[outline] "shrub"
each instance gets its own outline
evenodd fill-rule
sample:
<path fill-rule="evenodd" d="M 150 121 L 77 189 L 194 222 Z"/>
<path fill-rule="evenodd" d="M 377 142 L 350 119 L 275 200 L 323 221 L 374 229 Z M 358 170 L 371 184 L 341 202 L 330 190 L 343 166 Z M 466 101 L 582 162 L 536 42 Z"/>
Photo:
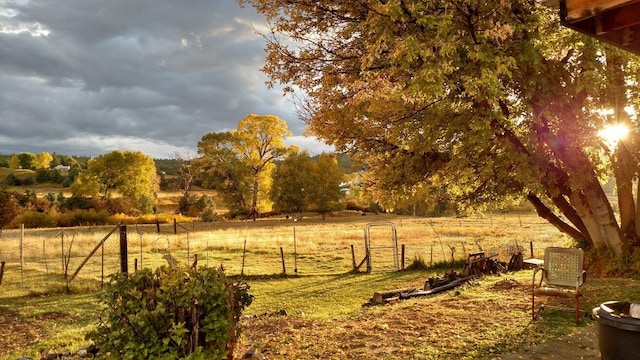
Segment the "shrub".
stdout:
<path fill-rule="evenodd" d="M 107 199 L 105 203 L 107 211 L 111 214 L 120 214 L 135 215 L 137 212 L 135 208 L 131 199 L 124 197 L 118 197 L 114 198 Z"/>
<path fill-rule="evenodd" d="M 36 181 L 34 177 L 32 176 L 27 176 L 21 180 L 21 186 L 30 186 L 36 184 Z"/>
<path fill-rule="evenodd" d="M 201 214 L 201 218 L 203 222 L 212 222 L 216 220 L 216 212 L 214 207 L 209 206 L 204 209 Z"/>
<path fill-rule="evenodd" d="M 161 267 L 153 272 L 147 268 L 130 276 L 119 274 L 113 276 L 100 297 L 100 302 L 105 306 L 99 316 L 99 323 L 96 330 L 89 335 L 106 358 L 121 359 L 220 359 L 231 358 L 239 332 L 238 323 L 242 310 L 252 302 L 253 296 L 248 293 L 249 287 L 245 282 L 233 285 L 227 279 L 222 270 L 217 270 L 210 268 L 170 267 Z"/>
<path fill-rule="evenodd" d="M 84 209 L 86 210 L 92 207 L 91 199 L 80 196 L 75 194 L 70 197 L 64 199 L 64 202 L 61 202 L 59 206 L 61 210 L 65 210 Z"/>
<path fill-rule="evenodd" d="M 361 211 L 363 210 L 363 207 L 357 199 L 353 198 L 347 198 L 345 206 L 346 206 L 346 210 L 350 210 Z"/>
<path fill-rule="evenodd" d="M 5 177 L 3 181 L 4 184 L 11 186 L 20 186 L 21 184 L 21 180 L 12 173 L 11 173 Z"/>
<path fill-rule="evenodd" d="M 25 211 L 13 219 L 12 224 L 16 225 L 23 224 L 27 228 L 42 228 L 55 227 L 55 219 L 47 214 L 42 212 L 32 211 Z"/>
<path fill-rule="evenodd" d="M 68 176 L 64 178 L 62 182 L 62 186 L 66 188 L 66 187 L 70 187 L 74 180 L 72 177 Z"/>
<path fill-rule="evenodd" d="M 383 208 L 376 202 L 370 202 L 367 208 L 368 213 L 369 212 L 375 213 L 384 212 Z"/>
<path fill-rule="evenodd" d="M 104 210 L 99 211 L 85 210 L 75 209 L 77 210 L 65 212 L 58 214 L 57 219 L 57 223 L 59 227 L 84 226 L 88 224 L 98 225 L 102 225 L 109 224 L 111 219 L 108 213 Z"/>
<path fill-rule="evenodd" d="M 178 205 L 178 210 L 179 214 L 184 215 L 189 215 L 192 213 L 192 209 L 195 209 L 197 200 L 196 196 L 188 193 L 187 193 L 183 195 L 183 196 L 179 198 Z"/>
<path fill-rule="evenodd" d="M 45 199 L 52 205 L 56 205 L 57 203 L 57 197 L 55 193 L 51 192 L 50 192 L 46 194 Z"/>
<path fill-rule="evenodd" d="M 197 201 L 195 205 L 200 211 L 204 211 L 207 208 L 211 208 L 215 211 L 216 206 L 214 201 L 213 198 L 205 194 L 202 194 L 200 198 Z"/>
<path fill-rule="evenodd" d="M 0 190 L 0 227 L 4 226 L 9 225 L 12 221 L 22 210 L 18 202 L 12 193 L 5 190 Z"/>

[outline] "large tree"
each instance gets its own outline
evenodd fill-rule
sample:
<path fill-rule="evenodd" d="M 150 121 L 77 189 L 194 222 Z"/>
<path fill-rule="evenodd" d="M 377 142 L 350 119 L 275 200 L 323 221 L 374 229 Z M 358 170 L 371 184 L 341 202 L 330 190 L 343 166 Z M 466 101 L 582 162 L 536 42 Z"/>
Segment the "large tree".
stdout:
<path fill-rule="evenodd" d="M 51 163 L 53 159 L 53 156 L 47 152 L 42 152 L 36 155 L 35 164 L 34 164 L 36 169 L 49 169 Z"/>
<path fill-rule="evenodd" d="M 104 200 L 108 199 L 115 193 L 128 198 L 136 209 L 145 212 L 151 212 L 154 205 L 159 183 L 155 165 L 153 159 L 139 151 L 132 152 L 128 151 L 116 150 L 89 160 L 87 170 L 81 172 L 77 177 L 71 187 L 74 194 L 83 195 L 99 195 Z"/>
<path fill-rule="evenodd" d="M 231 209 L 238 212 L 245 212 L 250 216 L 255 218 L 260 212 L 270 210 L 269 191 L 271 184 L 271 173 L 274 167 L 274 160 L 286 154 L 290 149 L 284 144 L 284 138 L 291 135 L 284 120 L 272 115 L 263 116 L 252 114 L 244 118 L 238 125 L 236 130 L 227 132 L 214 132 L 204 135 L 198 145 L 198 153 L 202 156 L 194 161 L 205 183 L 221 191 L 227 206 Z"/>
<path fill-rule="evenodd" d="M 340 185 L 344 179 L 344 175 L 342 171 L 339 167 L 335 156 L 323 153 L 317 159 L 314 165 L 312 178 L 314 182 L 310 189 L 312 202 L 321 214 L 324 221 L 326 213 L 333 211 L 338 210 L 342 207 L 341 201 L 343 197 L 343 193 L 341 192 Z"/>
<path fill-rule="evenodd" d="M 546 220 L 588 246 L 605 247 L 620 255 L 640 242 L 640 195 L 633 199 L 633 189 L 638 187 L 638 117 L 626 115 L 625 107 L 638 108 L 640 75 L 637 57 L 561 27 L 556 12 L 532 0 L 494 1 L 464 0 L 239 0 L 240 4 L 250 4 L 266 16 L 273 30 L 268 37 L 265 71 L 273 83 L 286 84 L 285 90 L 300 89 L 307 95 L 300 114 L 307 122 L 312 132 L 381 172 L 388 163 L 397 176 L 381 176 L 411 186 L 436 176 L 458 200 L 475 205 L 526 197 Z M 597 133 L 610 122 L 621 122 L 633 129 L 631 135 L 614 149 L 604 149 Z M 620 223 L 599 181 L 612 172 L 617 181 Z M 603 115 L 602 109 L 613 109 L 613 116 Z"/>
<path fill-rule="evenodd" d="M 286 157 L 275 169 L 272 176 L 273 180 L 270 195 L 274 205 L 274 209 L 280 212 L 296 213 L 301 213 L 307 210 L 312 201 L 311 196 L 314 183 L 313 175 L 314 173 L 314 162 L 307 152 L 295 152 Z"/>
<path fill-rule="evenodd" d="M 17 157 L 20 163 L 20 168 L 23 169 L 35 169 L 36 161 L 36 155 L 32 153 L 21 153 L 17 155 Z"/>
<path fill-rule="evenodd" d="M 344 173 L 340 168 L 335 157 L 324 153 L 315 158 L 311 158 L 305 151 L 300 153 L 293 153 L 288 156 L 278 165 L 273 174 L 273 183 L 270 194 L 276 210 L 283 212 L 301 212 L 313 208 L 322 214 L 324 220 L 325 213 L 337 210 L 342 206 L 341 201 L 343 197 L 340 186 L 344 178 Z"/>

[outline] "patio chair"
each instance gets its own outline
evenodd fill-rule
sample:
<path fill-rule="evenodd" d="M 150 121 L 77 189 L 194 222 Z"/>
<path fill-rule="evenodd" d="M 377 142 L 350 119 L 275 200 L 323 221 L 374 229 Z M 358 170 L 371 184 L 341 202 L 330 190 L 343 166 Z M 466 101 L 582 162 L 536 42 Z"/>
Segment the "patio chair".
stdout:
<path fill-rule="evenodd" d="M 583 268 L 583 264 L 584 254 L 582 249 L 568 248 L 550 247 L 545 249 L 544 262 L 542 266 L 538 267 L 534 270 L 532 282 L 532 318 L 535 320 L 538 314 L 535 308 L 535 298 L 540 295 L 570 297 L 575 297 L 575 307 L 576 325 L 580 320 L 580 311 L 579 307 L 580 297 L 582 296 L 581 289 L 586 280 L 586 272 Z M 542 274 L 538 282 L 536 284 L 536 277 L 538 273 Z M 544 304 L 540 310 L 544 310 Z"/>

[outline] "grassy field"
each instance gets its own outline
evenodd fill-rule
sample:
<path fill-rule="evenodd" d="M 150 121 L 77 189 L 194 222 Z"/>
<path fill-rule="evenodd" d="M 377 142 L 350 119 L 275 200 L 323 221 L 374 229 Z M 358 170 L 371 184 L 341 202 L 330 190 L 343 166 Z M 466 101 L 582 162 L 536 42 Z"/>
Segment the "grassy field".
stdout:
<path fill-rule="evenodd" d="M 31 170 L 23 169 L 12 169 L 4 167 L 0 167 L 0 178 L 3 179 L 10 174 L 15 174 L 13 175 L 19 178 L 23 178 L 29 176 L 35 176 L 35 171 Z"/>
<path fill-rule="evenodd" d="M 253 347 L 269 359 L 357 359 L 374 357 L 388 359 L 472 359 L 495 358 L 576 329 L 571 312 L 545 311 L 540 321 L 530 322 L 530 270 L 498 276 L 488 276 L 443 294 L 377 307 L 363 307 L 374 292 L 409 287 L 421 287 L 429 277 L 446 272 L 452 259 L 459 264 L 465 253 L 483 250 L 487 253 L 497 253 L 505 261 L 517 245 L 529 256 L 529 243 L 538 258 L 546 246 L 567 245 L 567 240 L 553 228 L 531 214 L 488 216 L 482 219 L 428 218 L 339 214 L 322 221 L 313 215 L 296 222 L 283 219 L 265 219 L 254 222 L 180 223 L 176 235 L 170 225 L 163 225 L 160 234 L 154 226 L 128 226 L 129 262 L 132 270 L 135 257 L 147 268 L 166 264 L 163 256 L 169 253 L 180 262 L 192 262 L 197 253 L 199 266 L 224 266 L 228 275 L 248 282 L 255 299 L 243 320 L 244 332 L 237 355 Z M 23 243 L 35 244 L 34 248 L 22 246 L 24 251 L 29 249 L 31 262 L 21 270 L 15 252 L 19 230 L 5 230 L 0 237 L 0 258 L 8 259 L 4 280 L 0 288 L 0 360 L 14 359 L 23 355 L 38 357 L 45 348 L 77 350 L 88 345 L 85 335 L 96 323 L 96 294 L 100 287 L 100 261 L 91 260 L 70 285 L 71 294 L 66 294 L 65 282 L 61 280 L 62 258 L 69 259 L 70 274 L 111 228 L 75 228 L 76 234 L 67 234 L 65 250 L 68 256 L 62 257 L 61 229 L 25 230 Z M 390 253 L 375 253 L 372 274 L 352 274 L 351 244 L 359 263 L 364 253 L 364 230 L 370 223 L 385 224 L 373 228 L 370 234 L 371 243 L 387 246 L 391 240 L 393 223 L 399 245 L 405 245 L 407 266 L 416 259 L 440 267 L 428 270 L 394 271 Z M 584 304 L 585 311 L 606 300 L 630 300 L 640 298 L 640 285 L 637 280 L 589 279 Z M 109 238 L 103 247 L 107 273 L 118 270 L 118 240 Z M 47 259 L 48 272 L 43 270 L 40 245 L 55 255 Z M 280 247 L 285 261 L 286 277 L 283 272 Z M 580 326 L 586 326 L 590 321 L 585 319 Z M 74 246 L 67 251 L 72 237 Z"/>

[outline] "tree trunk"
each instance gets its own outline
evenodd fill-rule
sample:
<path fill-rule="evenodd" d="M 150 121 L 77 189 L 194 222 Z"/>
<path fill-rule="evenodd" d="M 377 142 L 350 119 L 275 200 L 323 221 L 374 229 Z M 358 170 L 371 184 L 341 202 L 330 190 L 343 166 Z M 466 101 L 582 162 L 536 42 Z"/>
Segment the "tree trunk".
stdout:
<path fill-rule="evenodd" d="M 589 235 L 596 247 L 604 247 L 613 251 L 616 255 L 620 255 L 626 247 L 623 242 L 620 236 L 619 226 L 610 203 L 599 182 L 595 176 L 586 183 L 581 191 L 573 191 L 570 197 L 570 202 L 576 210 L 587 227 Z"/>
<path fill-rule="evenodd" d="M 575 227 L 581 234 L 582 239 L 586 241 L 589 246 L 593 246 L 594 244 L 589 232 L 582 218 L 578 214 L 575 208 L 567 201 L 565 197 L 561 195 L 555 196 L 550 196 L 554 204 L 561 212 Z"/>
<path fill-rule="evenodd" d="M 257 201 L 258 197 L 259 185 L 258 173 L 255 173 L 254 176 L 253 191 L 252 196 L 252 200 L 251 215 L 254 219 L 257 218 L 258 213 L 257 208 Z"/>
<path fill-rule="evenodd" d="M 620 213 L 620 235 L 622 239 L 625 250 L 629 250 L 631 244 L 636 243 L 636 224 L 635 226 L 636 211 L 633 196 L 633 177 L 636 167 L 633 157 L 628 148 L 625 139 L 619 139 L 618 143 L 612 145 L 615 146 L 613 157 L 613 171 L 616 182 L 618 205 Z M 625 65 L 624 61 L 617 51 L 605 51 L 606 64 L 614 70 L 607 73 L 607 78 L 613 85 L 608 91 L 614 116 L 613 121 L 619 124 L 630 124 L 629 114 L 624 109 L 628 101 L 627 89 L 625 77 Z"/>
<path fill-rule="evenodd" d="M 544 115 L 544 111 L 539 111 L 540 122 L 534 126 L 539 138 L 551 151 L 553 155 L 563 166 L 563 173 L 568 175 L 575 174 L 580 174 L 580 180 L 569 187 L 569 194 L 565 189 L 564 194 L 568 197 L 571 204 L 583 222 L 588 231 L 588 235 L 596 247 L 605 247 L 619 256 L 627 247 L 620 236 L 619 227 L 610 203 L 599 182 L 591 163 L 581 148 L 568 146 L 562 139 L 568 134 L 562 134 L 562 129 L 555 133 L 551 132 L 549 126 L 549 119 Z M 567 183 L 572 178 L 566 178 Z M 576 121 L 580 117 L 575 115 Z"/>
<path fill-rule="evenodd" d="M 586 240 L 582 232 L 579 231 L 564 222 L 551 211 L 538 197 L 531 193 L 527 194 L 527 198 L 536 210 L 537 214 L 541 217 L 546 220 L 554 226 L 560 231 L 567 234 L 571 237 L 577 240 Z"/>
<path fill-rule="evenodd" d="M 614 167 L 614 173 L 616 180 L 617 197 L 620 214 L 620 231 L 623 238 L 627 245 L 631 245 L 637 241 L 636 236 L 637 229 L 636 224 L 637 215 L 633 195 L 633 180 L 634 170 L 632 165 L 633 160 L 626 147 L 621 140 L 615 152 Z"/>
<path fill-rule="evenodd" d="M 635 224 L 636 236 L 636 241 L 640 243 L 640 173 L 638 173 L 636 177 L 636 197 L 637 195 L 636 204 Z"/>
<path fill-rule="evenodd" d="M 582 194 L 578 192 L 573 192 L 570 197 L 570 201 L 573 207 L 584 224 L 586 229 L 586 232 L 591 239 L 593 246 L 597 248 L 603 248 L 608 246 L 602 237 L 599 229 L 599 225 Z"/>

